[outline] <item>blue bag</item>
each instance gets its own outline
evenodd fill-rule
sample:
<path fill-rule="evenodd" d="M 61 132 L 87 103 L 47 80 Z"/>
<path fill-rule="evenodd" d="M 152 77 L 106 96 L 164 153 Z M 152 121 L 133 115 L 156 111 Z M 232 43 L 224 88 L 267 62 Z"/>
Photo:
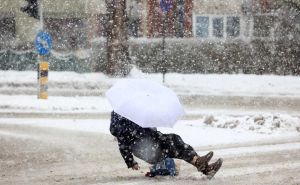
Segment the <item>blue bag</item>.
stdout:
<path fill-rule="evenodd" d="M 176 167 L 174 159 L 170 158 L 166 158 L 166 159 L 150 167 L 150 172 L 147 173 L 146 176 L 153 177 L 157 175 L 166 176 L 175 176 L 176 174 Z"/>

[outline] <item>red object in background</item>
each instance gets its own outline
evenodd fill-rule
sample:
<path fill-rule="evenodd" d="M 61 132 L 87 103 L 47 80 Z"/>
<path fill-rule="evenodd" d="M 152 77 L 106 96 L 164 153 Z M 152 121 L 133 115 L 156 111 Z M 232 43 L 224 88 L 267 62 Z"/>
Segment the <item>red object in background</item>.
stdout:
<path fill-rule="evenodd" d="M 160 6 L 159 1 L 155 0 L 148 0 L 147 26 L 148 31 L 147 36 L 150 37 L 157 37 L 161 36 L 162 26 L 162 14 Z M 185 0 L 184 5 L 184 36 L 187 37 L 191 37 L 192 35 L 192 17 L 193 1 L 191 0 Z M 171 12 L 166 21 L 166 28 L 165 32 L 168 37 L 174 37 L 176 31 L 174 30 L 175 26 L 175 22 L 177 21 L 178 17 Z M 176 6 L 176 1 L 173 1 L 175 5 L 172 7 L 175 8 Z"/>
<path fill-rule="evenodd" d="M 185 0 L 186 6 L 185 4 L 184 10 L 185 14 L 184 12 L 184 19 L 185 21 L 184 20 L 185 33 L 185 37 L 192 37 L 192 28 L 193 22 L 192 24 L 193 6 L 193 0 Z"/>
<path fill-rule="evenodd" d="M 269 4 L 268 0 L 260 0 L 260 4 L 262 12 L 266 12 L 268 8 Z"/>

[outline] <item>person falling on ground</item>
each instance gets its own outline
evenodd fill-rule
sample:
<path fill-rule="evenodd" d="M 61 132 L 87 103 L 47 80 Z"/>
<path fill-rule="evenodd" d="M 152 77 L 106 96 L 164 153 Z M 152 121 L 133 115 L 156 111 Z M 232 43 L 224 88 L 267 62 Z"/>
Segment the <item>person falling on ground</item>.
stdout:
<path fill-rule="evenodd" d="M 199 156 L 193 148 L 189 145 L 185 143 L 179 135 L 173 134 L 163 134 L 154 128 L 144 128 L 140 126 L 126 118 L 112 111 L 111 116 L 110 130 L 111 134 L 117 138 L 119 149 L 122 156 L 128 168 L 132 168 L 134 170 L 139 170 L 139 165 L 134 159 L 133 155 L 151 164 L 155 164 L 160 162 L 167 158 L 175 158 L 183 160 L 196 167 L 198 171 L 203 173 L 205 175 L 210 179 L 214 176 L 221 166 L 223 161 L 220 157 L 215 163 L 208 164 L 211 159 L 213 155 L 212 151 L 203 156 Z"/>

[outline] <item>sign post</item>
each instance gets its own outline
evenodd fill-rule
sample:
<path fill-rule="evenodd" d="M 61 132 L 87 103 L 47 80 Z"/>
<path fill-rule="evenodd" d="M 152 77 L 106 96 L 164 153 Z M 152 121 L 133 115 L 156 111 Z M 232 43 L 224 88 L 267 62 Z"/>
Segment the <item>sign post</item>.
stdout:
<path fill-rule="evenodd" d="M 36 37 L 35 42 L 35 47 L 39 55 L 38 56 L 38 61 L 39 61 L 37 70 L 38 72 L 38 98 L 41 99 L 48 99 L 48 91 L 47 93 L 48 85 L 48 75 L 49 65 L 47 61 L 46 63 L 44 56 L 48 54 L 49 54 L 50 51 L 52 46 L 52 41 L 51 37 L 48 33 L 43 31 L 39 31 Z M 40 20 L 40 30 L 43 30 L 44 25 L 43 18 L 43 0 L 24 0 L 28 2 L 27 3 L 26 5 L 21 7 L 21 11 L 28 14 L 28 16 L 32 17 L 36 19 Z"/>
<path fill-rule="evenodd" d="M 166 61 L 165 46 L 165 33 L 166 17 L 167 15 L 173 7 L 173 1 L 171 0 L 161 0 L 160 3 L 160 7 L 162 11 L 163 20 L 162 37 L 163 37 L 162 44 L 162 69 L 163 79 L 163 83 L 165 83 L 165 75 L 167 71 L 166 65 Z"/>
<path fill-rule="evenodd" d="M 49 54 L 52 47 L 52 41 L 51 37 L 47 32 L 41 31 L 40 31 L 37 36 L 35 40 L 35 46 L 37 51 L 39 55 L 38 60 L 39 60 L 38 67 L 38 92 L 38 99 L 48 99 L 48 77 L 49 65 L 47 61 L 45 61 L 45 57 L 44 56 Z"/>

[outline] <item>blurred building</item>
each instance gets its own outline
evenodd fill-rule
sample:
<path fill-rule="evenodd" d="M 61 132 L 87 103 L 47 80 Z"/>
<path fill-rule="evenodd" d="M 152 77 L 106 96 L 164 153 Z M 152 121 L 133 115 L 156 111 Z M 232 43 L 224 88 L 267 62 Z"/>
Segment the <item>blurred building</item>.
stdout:
<path fill-rule="evenodd" d="M 246 39 L 244 40 L 261 39 L 273 39 L 278 36 L 276 29 L 279 14 L 273 10 L 283 1 L 277 0 L 173 0 L 173 7 L 167 15 L 165 28 L 165 32 L 168 37 L 195 37 L 200 39 L 223 40 Z M 55 50 L 76 50 L 84 48 L 89 48 L 92 41 L 99 38 L 106 36 L 106 8 L 104 0 L 43 0 L 43 7 L 44 27 L 53 37 L 53 45 Z M 20 7 L 26 4 L 26 0 L 0 0 L 0 48 L 12 48 L 29 49 L 33 48 L 33 41 L 41 25 L 39 21 L 30 17 L 26 14 L 20 11 Z M 128 33 L 130 37 L 161 37 L 163 26 L 162 13 L 159 4 L 160 0 L 127 0 L 127 5 L 126 9 L 127 15 Z M 292 0 L 299 4 L 299 0 Z M 281 16 L 287 16 L 285 13 Z"/>
<path fill-rule="evenodd" d="M 89 47 L 89 41 L 96 37 L 100 37 L 105 35 L 105 16 L 106 10 L 105 1 L 101 0 L 63 0 L 65 1 L 57 0 L 43 0 L 43 5 L 44 29 L 50 33 L 53 39 L 53 47 L 57 50 L 75 50 L 81 48 L 85 48 Z M 33 46 L 33 41 L 38 31 L 41 27 L 40 21 L 30 17 L 19 9 L 27 3 L 23 0 L 0 0 L 0 48 L 14 48 L 31 49 Z"/>
<path fill-rule="evenodd" d="M 185 10 L 188 9 L 192 10 L 192 17 L 188 11 L 184 11 L 184 25 L 188 25 L 192 25 L 192 30 L 193 36 L 201 39 L 218 40 L 247 39 L 254 39 L 258 37 L 262 39 L 274 37 L 274 18 L 275 14 L 271 11 L 270 5 L 272 0 L 196 0 L 193 1 L 185 1 Z M 192 18 L 192 23 L 190 24 L 190 19 Z M 189 31 L 187 28 L 185 31 Z M 186 4 L 191 3 L 193 4 Z"/>
<path fill-rule="evenodd" d="M 277 0 L 193 0 L 172 0 L 173 4 L 173 7 L 167 15 L 165 25 L 165 32 L 168 37 L 194 37 L 207 40 L 232 40 L 236 39 L 251 40 L 255 39 L 270 40 L 275 40 L 278 36 L 278 24 L 280 17 L 291 17 L 292 11 L 287 7 L 285 11 L 285 15 L 278 12 L 285 3 L 288 7 L 293 3 L 299 6 L 300 2 L 299 0 L 289 0 L 285 1 Z M 139 6 L 131 6 L 129 13 L 130 12 L 135 12 L 136 16 L 132 17 L 139 17 L 137 22 L 139 26 L 132 26 L 140 32 L 132 35 L 142 37 L 161 37 L 163 26 L 163 18 L 160 6 L 160 0 L 130 0 L 127 2 L 138 2 Z M 290 24 L 295 24 L 297 28 L 297 21 L 299 18 L 299 9 L 298 11 L 298 17 Z"/>
<path fill-rule="evenodd" d="M 239 39 L 251 41 L 256 39 L 265 40 L 275 40 L 285 34 L 284 27 L 290 27 L 290 30 L 294 30 L 294 33 L 290 34 L 290 37 L 296 38 L 299 33 L 297 35 L 297 31 L 300 23 L 300 0 L 288 0 L 284 1 L 280 0 L 193 0 L 173 0 L 174 5 L 167 17 L 166 26 L 167 37 L 194 37 L 206 40 L 230 40 Z M 147 3 L 147 37 L 157 37 L 161 36 L 162 24 L 162 13 L 159 6 L 159 0 L 149 0 Z"/>

